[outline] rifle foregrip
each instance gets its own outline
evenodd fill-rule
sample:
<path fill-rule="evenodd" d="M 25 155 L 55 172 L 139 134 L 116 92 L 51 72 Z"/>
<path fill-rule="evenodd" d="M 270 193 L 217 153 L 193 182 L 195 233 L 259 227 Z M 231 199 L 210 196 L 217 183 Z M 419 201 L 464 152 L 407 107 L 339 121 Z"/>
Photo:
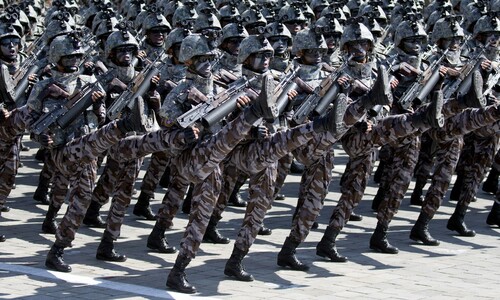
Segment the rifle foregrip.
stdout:
<path fill-rule="evenodd" d="M 313 110 L 313 113 L 318 116 L 323 114 L 328 108 L 329 105 L 335 100 L 337 96 L 340 91 L 340 87 L 338 83 L 336 82 L 335 82 L 321 99 L 318 104 Z"/>
<path fill-rule="evenodd" d="M 229 99 L 213 110 L 206 115 L 201 119 L 202 124 L 206 129 L 221 121 L 225 117 L 227 116 L 237 108 L 237 99 L 242 96 L 246 94 L 245 91 L 241 91 L 237 93 Z"/>

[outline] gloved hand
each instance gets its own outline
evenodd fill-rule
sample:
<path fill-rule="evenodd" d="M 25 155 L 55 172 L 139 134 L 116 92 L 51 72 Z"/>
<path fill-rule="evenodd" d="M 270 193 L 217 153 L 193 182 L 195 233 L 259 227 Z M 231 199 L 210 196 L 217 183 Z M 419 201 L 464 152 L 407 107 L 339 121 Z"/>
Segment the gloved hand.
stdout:
<path fill-rule="evenodd" d="M 6 108 L 1 108 L 0 111 L 0 123 L 2 123 L 8 118 L 9 114 L 8 110 L 4 109 Z"/>
<path fill-rule="evenodd" d="M 49 85 L 46 90 L 47 92 L 47 97 L 56 98 L 68 98 L 69 96 L 68 92 L 67 92 L 61 88 L 61 87 L 54 83 L 53 83 Z"/>
<path fill-rule="evenodd" d="M 155 91 L 158 87 L 160 82 L 160 75 L 156 75 L 151 78 L 151 81 L 148 92 L 151 93 Z"/>
<path fill-rule="evenodd" d="M 260 125 L 256 127 L 252 127 L 250 134 L 251 138 L 256 139 L 261 139 L 267 137 L 269 133 L 268 128 L 262 125 Z"/>
<path fill-rule="evenodd" d="M 52 136 L 48 133 L 42 133 L 39 137 L 39 141 L 42 146 L 47 148 L 51 148 L 52 145 L 54 141 L 53 142 Z"/>
<path fill-rule="evenodd" d="M 184 140 L 186 144 L 191 144 L 197 141 L 197 140 L 199 136 L 199 129 L 194 127 L 188 127 L 183 130 Z"/>

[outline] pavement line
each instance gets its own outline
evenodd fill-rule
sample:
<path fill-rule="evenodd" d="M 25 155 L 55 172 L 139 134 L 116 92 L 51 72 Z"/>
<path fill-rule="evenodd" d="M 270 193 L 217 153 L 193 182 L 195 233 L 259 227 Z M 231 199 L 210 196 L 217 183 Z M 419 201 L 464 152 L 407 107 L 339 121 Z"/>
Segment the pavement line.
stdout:
<path fill-rule="evenodd" d="M 19 265 L 12 264 L 0 263 L 0 270 L 2 270 L 35 276 L 49 279 L 53 281 L 59 280 L 75 284 L 82 284 L 107 289 L 131 293 L 144 296 L 155 297 L 165 299 L 181 300 L 194 298 L 193 296 L 152 288 L 145 287 L 137 285 L 115 282 L 107 280 L 94 278 L 66 273 L 51 271 Z M 207 298 L 211 300 L 215 298 Z"/>

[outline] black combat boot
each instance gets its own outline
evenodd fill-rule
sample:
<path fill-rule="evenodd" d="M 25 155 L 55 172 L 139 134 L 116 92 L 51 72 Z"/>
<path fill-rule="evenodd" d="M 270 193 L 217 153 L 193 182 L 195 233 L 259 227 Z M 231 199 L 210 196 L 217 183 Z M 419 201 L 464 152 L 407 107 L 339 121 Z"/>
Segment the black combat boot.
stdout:
<path fill-rule="evenodd" d="M 500 205 L 496 200 L 488 216 L 486 221 L 488 225 L 494 226 L 495 225 L 499 227 L 500 227 Z"/>
<path fill-rule="evenodd" d="M 377 251 L 384 253 L 393 254 L 397 254 L 399 251 L 399 249 L 395 247 L 390 244 L 387 238 L 387 233 L 388 227 L 383 225 L 379 222 L 378 222 L 375 230 L 370 240 L 370 248 Z"/>
<path fill-rule="evenodd" d="M 114 240 L 110 233 L 106 231 L 105 231 L 99 246 L 97 250 L 96 257 L 99 260 L 117 262 L 124 262 L 128 259 L 125 255 L 121 255 L 117 253 L 114 249 Z"/>
<path fill-rule="evenodd" d="M 461 205 L 458 203 L 454 212 L 448 221 L 447 225 L 447 229 L 458 232 L 460 236 L 473 237 L 476 235 L 475 231 L 473 230 L 468 229 L 464 221 L 464 218 L 467 210 L 467 206 Z"/>
<path fill-rule="evenodd" d="M 134 106 L 132 110 L 131 109 L 131 114 L 124 118 L 120 119 L 116 122 L 116 127 L 124 134 L 135 131 L 136 132 L 148 132 L 156 130 L 159 126 L 154 118 L 152 122 L 148 117 L 145 111 L 145 106 L 144 101 L 142 97 L 139 97 L 134 100 Z"/>
<path fill-rule="evenodd" d="M 480 108 L 485 107 L 487 103 L 486 99 L 483 95 L 483 79 L 481 74 L 479 70 L 474 70 L 472 76 L 472 84 L 468 91 L 463 91 L 459 89 L 457 92 L 457 100 L 463 104 L 467 107 L 474 108 Z"/>
<path fill-rule="evenodd" d="M 498 179 L 500 174 L 495 167 L 492 167 L 489 173 L 487 178 L 483 184 L 482 189 L 485 192 L 493 194 L 496 194 L 498 186 Z"/>
<path fill-rule="evenodd" d="M 164 172 L 161 178 L 160 177 L 159 185 L 164 188 L 168 188 L 170 183 L 170 169 L 171 168 L 167 167 Z"/>
<path fill-rule="evenodd" d="M 411 122 L 414 127 L 423 129 L 436 128 L 440 128 L 444 126 L 444 117 L 442 113 L 442 108 L 444 103 L 442 90 L 432 91 L 432 96 L 430 104 L 426 106 L 423 106 L 416 110 L 415 113 L 409 115 L 407 119 Z"/>
<path fill-rule="evenodd" d="M 457 174 L 457 177 L 452 189 L 450 193 L 450 201 L 458 201 L 460 197 L 460 195 L 461 189 L 464 183 L 463 180 L 464 178 L 462 174 Z"/>
<path fill-rule="evenodd" d="M 303 173 L 305 168 L 305 166 L 294 159 L 290 167 L 290 172 L 291 174 L 295 174 L 299 175 Z"/>
<path fill-rule="evenodd" d="M 410 239 L 417 241 L 421 241 L 424 245 L 433 246 L 437 246 L 441 243 L 432 237 L 429 232 L 428 227 L 429 222 L 432 218 L 425 212 L 421 211 L 417 221 L 413 227 L 410 234 Z"/>
<path fill-rule="evenodd" d="M 196 288 L 188 282 L 185 273 L 185 269 L 191 260 L 190 258 L 182 256 L 178 256 L 174 265 L 167 278 L 166 286 L 176 291 L 183 293 L 192 294 L 197 292 Z"/>
<path fill-rule="evenodd" d="M 0 235 L 0 242 L 5 242 L 6 240 L 6 236 L 4 235 Z"/>
<path fill-rule="evenodd" d="M 262 223 L 262 225 L 259 230 L 258 235 L 267 236 L 272 234 L 272 230 L 270 228 L 266 227 L 264 223 Z"/>
<path fill-rule="evenodd" d="M 55 208 L 53 205 L 49 205 L 49 207 L 42 225 L 42 232 L 48 234 L 55 234 L 57 230 L 58 225 L 56 219 L 57 214 L 59 210 L 59 208 Z"/>
<path fill-rule="evenodd" d="M 49 191 L 50 183 L 50 179 L 45 178 L 41 176 L 40 175 L 38 186 L 33 195 L 33 199 L 43 205 L 49 205 L 50 203 Z"/>
<path fill-rule="evenodd" d="M 165 253 L 169 254 L 174 253 L 177 251 L 175 247 L 170 247 L 165 236 L 165 229 L 162 229 L 158 223 L 159 222 L 157 222 L 148 238 L 147 245 L 148 248 L 159 252 L 160 253 Z"/>
<path fill-rule="evenodd" d="M 335 135 L 340 135 L 346 132 L 348 128 L 344 122 L 343 119 L 348 106 L 346 97 L 338 97 L 334 103 L 333 108 L 324 116 L 318 117 L 313 120 L 313 128 L 316 132 L 320 133 L 325 132 L 329 132 Z"/>
<path fill-rule="evenodd" d="M 378 166 L 374 174 L 373 178 L 374 182 L 378 184 L 381 182 L 384 171 L 385 166 L 385 162 L 384 161 L 380 161 Z"/>
<path fill-rule="evenodd" d="M 241 179 L 237 180 L 233 190 L 228 200 L 228 205 L 238 207 L 246 207 L 247 205 L 246 201 L 243 198 L 240 193 L 240 189 L 244 184 L 246 180 L 246 177 L 245 180 Z"/>
<path fill-rule="evenodd" d="M 185 197 L 183 201 L 182 210 L 183 213 L 188 214 L 190 213 L 191 209 L 192 200 L 193 194 L 193 187 L 194 186 L 190 185 L 187 192 Z"/>
<path fill-rule="evenodd" d="M 45 266 L 49 269 L 61 272 L 71 272 L 72 270 L 71 266 L 70 266 L 64 262 L 63 256 L 64 252 L 64 247 L 60 246 L 56 244 L 53 244 L 48 254 L 45 262 Z"/>
<path fill-rule="evenodd" d="M 392 105 L 393 100 L 392 93 L 390 85 L 388 73 L 386 67 L 380 64 L 378 67 L 377 78 L 371 90 L 366 95 L 362 96 L 361 100 L 364 106 L 368 111 L 372 108 L 377 105 Z"/>
<path fill-rule="evenodd" d="M 90 227 L 97 228 L 106 228 L 106 223 L 101 217 L 99 213 L 101 206 L 97 201 L 91 201 L 91 203 L 89 207 L 83 220 L 84 224 Z"/>
<path fill-rule="evenodd" d="M 381 186 L 379 186 L 379 188 L 377 191 L 377 193 L 372 201 L 372 205 L 371 207 L 373 211 L 378 211 L 378 209 L 380 205 L 383 201 L 386 193 L 386 190 Z"/>
<path fill-rule="evenodd" d="M 47 154 L 48 154 L 48 150 L 42 147 L 40 148 L 39 148 L 35 155 L 35 158 L 37 161 L 44 162 Z"/>
<path fill-rule="evenodd" d="M 278 115 L 278 111 L 276 103 L 276 98 L 278 98 L 274 96 L 274 90 L 276 86 L 274 79 L 271 75 L 266 75 L 262 77 L 262 86 L 260 94 L 249 108 L 245 110 L 245 118 L 246 122 L 252 124 L 261 118 L 268 119 L 275 119 Z"/>
<path fill-rule="evenodd" d="M 225 276 L 234 277 L 238 280 L 247 282 L 254 281 L 254 277 L 246 271 L 244 265 L 243 267 L 242 261 L 247 252 L 243 251 L 239 249 L 235 246 L 231 255 L 225 266 L 224 272 Z"/>
<path fill-rule="evenodd" d="M 363 220 L 363 216 L 359 214 L 357 214 L 353 212 L 352 212 L 350 216 L 349 217 L 349 221 L 354 222 L 358 222 Z"/>
<path fill-rule="evenodd" d="M 142 191 L 140 195 L 138 198 L 137 202 L 134 207 L 133 214 L 140 217 L 144 217 L 147 220 L 156 220 L 156 218 L 152 211 L 150 207 L 150 196 L 143 192 Z"/>
<path fill-rule="evenodd" d="M 340 231 L 330 226 L 329 225 L 326 229 L 321 241 L 317 244 L 316 249 L 316 254 L 321 257 L 328 258 L 334 262 L 346 262 L 348 258 L 339 254 L 336 248 L 336 239 Z"/>
<path fill-rule="evenodd" d="M 277 264 L 282 267 L 288 267 L 293 270 L 302 271 L 309 271 L 309 266 L 301 262 L 296 256 L 296 249 L 300 243 L 300 242 L 293 241 L 290 237 L 287 237 L 283 245 L 281 250 L 278 255 Z"/>
<path fill-rule="evenodd" d="M 423 188 L 425 187 L 426 181 L 427 180 L 422 180 L 421 178 L 417 178 L 415 185 L 415 187 L 412 193 L 410 203 L 412 205 L 420 206 L 420 208 L 423 204 L 424 199 L 423 192 Z"/>
<path fill-rule="evenodd" d="M 230 239 L 223 236 L 218 232 L 217 225 L 219 220 L 216 216 L 212 215 L 209 222 L 207 227 L 203 238 L 203 242 L 208 242 L 216 244 L 226 244 L 230 243 Z"/>

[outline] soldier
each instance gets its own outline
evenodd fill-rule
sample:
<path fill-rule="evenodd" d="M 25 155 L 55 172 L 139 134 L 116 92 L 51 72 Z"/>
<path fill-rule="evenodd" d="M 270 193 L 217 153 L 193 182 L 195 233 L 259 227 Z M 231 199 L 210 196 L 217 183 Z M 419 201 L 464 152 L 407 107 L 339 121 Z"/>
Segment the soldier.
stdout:
<path fill-rule="evenodd" d="M 166 51 L 169 56 L 169 60 L 160 67 L 161 80 L 158 89 L 161 99 L 164 99 L 168 94 L 181 80 L 185 78 L 186 68 L 184 64 L 179 61 L 180 47 L 183 39 L 187 37 L 190 33 L 188 29 L 182 28 L 176 28 L 167 36 L 165 44 Z M 158 184 L 162 184 L 163 178 L 169 177 L 167 168 L 170 160 L 168 153 L 162 152 L 155 152 L 152 156 L 147 170 L 142 182 L 140 195 L 133 211 L 134 215 L 143 217 L 147 220 L 156 220 L 155 216 L 150 207 L 150 200 L 154 198 L 154 192 Z M 166 183 L 164 187 L 169 186 Z M 180 197 L 184 196 L 184 192 Z"/>
<path fill-rule="evenodd" d="M 485 170 L 487 166 L 491 165 L 496 148 L 498 148 L 498 136 L 496 130 L 496 126 L 487 126 L 473 132 L 469 137 L 468 142 L 471 145 L 465 148 L 470 151 L 464 153 L 462 180 L 460 187 L 458 200 L 455 211 L 447 223 L 447 228 L 456 231 L 463 236 L 475 236 L 474 230 L 468 229 L 464 221 L 464 217 L 470 203 L 474 198 L 481 183 L 485 175 Z M 469 57 L 474 57 L 480 54 L 483 58 L 480 63 L 480 69 L 485 75 L 484 81 L 487 81 L 487 76 L 493 76 L 493 71 L 499 72 L 498 56 L 500 27 L 500 20 L 495 16 L 484 15 L 475 23 L 473 33 L 472 39 L 468 45 L 469 53 Z M 478 89 L 482 97 L 483 86 L 481 85 Z M 424 211 L 429 213 L 429 207 Z M 474 77 L 478 72 L 474 72 Z M 484 76 L 479 73 L 478 76 Z"/>
<path fill-rule="evenodd" d="M 71 203 L 66 214 L 58 228 L 56 235 L 56 240 L 47 257 L 46 267 L 65 272 L 71 271 L 71 267 L 63 262 L 63 249 L 70 245 L 77 229 L 90 202 L 90 193 L 95 177 L 95 159 L 99 154 L 118 141 L 127 132 L 137 130 L 144 130 L 146 120 L 138 113 L 103 127 L 95 131 L 97 119 L 91 110 L 79 116 L 65 128 L 53 127 L 48 131 L 44 131 L 35 138 L 46 147 L 50 149 L 52 162 L 66 177 L 71 179 L 73 188 L 70 194 Z M 51 43 L 49 51 L 49 61 L 56 66 L 52 71 L 53 78 L 41 81 L 35 85 L 28 101 L 27 105 L 5 114 L 6 119 L 4 123 L 2 136 L 14 135 L 24 131 L 26 127 L 39 126 L 35 122 L 46 112 L 56 109 L 62 103 L 66 103 L 70 95 L 81 95 L 78 91 L 90 84 L 91 89 L 85 97 L 90 97 L 94 103 L 93 107 L 97 110 L 101 107 L 101 100 L 105 95 L 95 82 L 95 78 L 78 74 L 83 52 L 77 33 L 66 36 L 56 37 Z"/>
<path fill-rule="evenodd" d="M 185 293 L 195 293 L 197 289 L 186 281 L 185 269 L 189 263 L 195 256 L 201 242 L 209 221 L 206 213 L 212 211 L 220 189 L 219 177 L 220 173 L 218 165 L 231 151 L 231 158 L 238 159 L 244 155 L 240 151 L 247 146 L 254 145 L 247 151 L 252 151 L 256 159 L 244 159 L 247 164 L 257 162 L 261 166 L 259 172 L 288 152 L 287 147 L 293 147 L 308 140 L 314 131 L 335 131 L 334 121 L 336 116 L 332 114 L 327 117 L 297 128 L 292 131 L 282 131 L 259 141 L 238 145 L 243 138 L 242 134 L 249 133 L 252 124 L 259 124 L 261 115 L 268 120 L 277 116 L 276 112 L 274 90 L 274 84 L 271 77 L 266 74 L 252 73 L 267 67 L 272 53 L 272 48 L 264 37 L 251 36 L 242 41 L 241 48 L 248 51 L 238 53 L 238 62 L 250 64 L 255 71 L 247 73 L 263 81 L 263 88 L 253 83 L 248 95 L 257 95 L 252 106 L 214 135 L 209 136 L 194 148 L 174 158 L 174 165 L 181 165 L 185 166 L 182 176 L 195 183 L 193 195 L 193 206 L 191 210 L 189 223 L 181 243 L 181 248 L 173 268 L 168 276 L 167 286 L 177 291 Z M 194 85 L 209 95 L 210 79 L 210 69 L 206 61 L 214 58 L 214 54 L 208 46 L 200 47 L 202 37 L 194 35 L 184 39 L 181 49 L 182 59 L 187 64 L 188 68 L 187 80 L 174 89 L 167 98 L 162 108 L 162 115 L 169 120 L 180 114 L 182 109 L 179 105 L 187 105 L 186 96 L 180 93 L 190 85 Z M 164 200 L 164 206 L 159 213 L 159 218 L 148 240 L 153 241 L 163 236 L 167 220 L 164 215 L 168 211 Z M 237 272 L 241 272 L 241 265 L 234 259 L 241 261 L 244 255 L 241 251 L 235 248 L 235 256 L 230 259 L 229 265 L 236 263 Z M 260 224 L 251 225 L 253 238 L 257 234 Z M 249 103 L 248 97 L 239 97 L 239 104 Z M 225 141 L 212 144 L 225 135 Z M 263 103 L 273 103 L 273 109 L 269 110 L 269 104 Z M 268 206 L 259 204 L 259 210 Z M 262 48 L 267 52 L 257 52 Z M 174 198 L 169 201 L 179 201 Z M 249 215 L 244 219 L 250 219 Z M 235 130 L 240 131 L 237 135 Z"/>

